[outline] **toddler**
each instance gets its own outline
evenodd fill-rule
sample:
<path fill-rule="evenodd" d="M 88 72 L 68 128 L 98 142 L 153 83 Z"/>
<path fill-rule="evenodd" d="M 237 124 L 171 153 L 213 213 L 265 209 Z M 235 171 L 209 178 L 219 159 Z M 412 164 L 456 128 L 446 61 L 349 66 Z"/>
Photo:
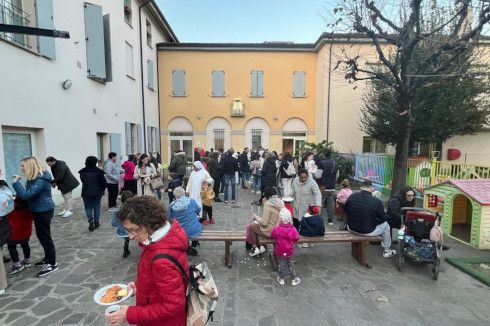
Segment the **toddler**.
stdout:
<path fill-rule="evenodd" d="M 282 199 L 284 203 L 284 207 L 288 209 L 293 217 L 292 220 L 293 225 L 298 231 L 299 229 L 299 220 L 296 218 L 294 218 L 294 207 L 292 203 L 294 200 L 294 198 L 290 197 L 283 197 Z"/>
<path fill-rule="evenodd" d="M 19 197 L 16 197 L 14 204 L 14 209 L 9 216 L 9 222 L 11 229 L 11 234 L 10 238 L 7 242 L 7 247 L 13 263 L 13 266 L 10 273 L 12 275 L 20 272 L 31 265 L 30 260 L 30 251 L 29 240 L 32 234 L 33 213 L 28 208 L 27 201 L 23 200 Z M 21 246 L 24 258 L 21 262 L 17 250 L 17 245 Z"/>
<path fill-rule="evenodd" d="M 213 218 L 213 214 L 212 207 L 215 195 L 212 185 L 212 179 L 202 181 L 202 188 L 200 194 L 202 202 L 203 208 L 202 218 L 199 221 L 205 225 L 212 224 L 216 224 Z M 208 223 L 207 218 L 210 218 Z"/>
<path fill-rule="evenodd" d="M 309 237 L 313 237 L 324 236 L 325 232 L 325 228 L 324 221 L 320 214 L 320 206 L 315 205 L 311 203 L 308 208 L 306 213 L 300 223 L 299 230 L 299 234 L 303 236 Z M 303 248 L 307 247 L 312 246 L 307 243 L 303 243 Z"/>
<path fill-rule="evenodd" d="M 341 183 L 342 188 L 337 195 L 336 204 L 339 209 L 340 217 L 337 219 L 343 221 L 345 224 L 346 220 L 346 216 L 343 209 L 347 200 L 352 193 L 348 179 L 344 179 Z"/>
<path fill-rule="evenodd" d="M 182 182 L 175 172 L 171 172 L 167 178 L 169 182 L 166 191 L 168 195 L 169 201 L 169 205 L 175 198 L 173 192 L 173 190 L 177 187 L 182 186 Z"/>
<path fill-rule="evenodd" d="M 292 280 L 292 285 L 295 286 L 299 284 L 300 280 L 295 271 L 293 259 L 294 253 L 294 244 L 299 240 L 299 236 L 298 232 L 291 223 L 292 219 L 290 211 L 286 208 L 282 208 L 279 213 L 279 224 L 272 230 L 271 237 L 277 240 L 274 247 L 274 252 L 278 260 L 278 274 L 277 281 L 280 285 L 284 285 L 286 276 L 290 276 Z"/>
<path fill-rule="evenodd" d="M 113 213 L 111 223 L 112 227 L 116 227 L 116 233 L 117 237 L 120 237 L 124 239 L 124 249 L 122 257 L 127 258 L 131 253 L 129 250 L 129 234 L 124 228 L 122 224 L 117 217 L 117 216 L 119 212 L 119 208 L 117 208 Z M 123 203 L 129 199 L 130 198 L 134 196 L 133 192 L 129 191 L 130 190 L 126 190 L 122 192 L 121 197 L 121 202 Z"/>

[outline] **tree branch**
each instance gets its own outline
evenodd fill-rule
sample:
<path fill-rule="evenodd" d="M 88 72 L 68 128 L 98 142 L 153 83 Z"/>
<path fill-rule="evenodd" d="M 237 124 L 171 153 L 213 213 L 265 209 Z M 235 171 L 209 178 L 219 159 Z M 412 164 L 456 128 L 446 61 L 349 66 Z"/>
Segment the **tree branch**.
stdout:
<path fill-rule="evenodd" d="M 400 33 L 402 29 L 396 25 L 390 20 L 384 16 L 381 12 L 376 6 L 373 1 L 365 0 L 364 0 L 365 4 L 368 9 L 372 11 L 374 17 L 378 18 L 396 31 Z"/>

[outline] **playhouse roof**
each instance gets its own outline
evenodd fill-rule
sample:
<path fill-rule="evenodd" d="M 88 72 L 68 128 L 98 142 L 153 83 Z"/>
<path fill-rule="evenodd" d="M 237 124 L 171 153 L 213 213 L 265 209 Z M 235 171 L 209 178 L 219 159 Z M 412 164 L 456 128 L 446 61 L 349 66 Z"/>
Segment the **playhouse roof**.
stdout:
<path fill-rule="evenodd" d="M 450 184 L 456 187 L 467 195 L 471 197 L 482 205 L 490 205 L 490 179 L 468 179 L 464 180 L 460 179 L 451 179 L 443 183 L 429 188 L 434 188 L 443 184 Z"/>

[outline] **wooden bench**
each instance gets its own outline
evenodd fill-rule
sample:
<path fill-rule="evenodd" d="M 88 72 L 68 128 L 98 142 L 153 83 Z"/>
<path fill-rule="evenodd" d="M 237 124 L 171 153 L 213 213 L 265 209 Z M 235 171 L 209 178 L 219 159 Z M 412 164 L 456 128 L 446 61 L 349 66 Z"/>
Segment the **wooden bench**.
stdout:
<path fill-rule="evenodd" d="M 358 261 L 363 266 L 369 268 L 373 267 L 367 262 L 367 247 L 372 242 L 378 242 L 383 239 L 379 236 L 371 237 L 355 234 L 348 231 L 334 231 L 332 232 L 326 232 L 325 236 L 321 237 L 300 237 L 299 244 L 306 243 L 338 243 L 347 242 L 351 243 L 351 251 L 352 257 Z M 232 242 L 246 242 L 246 235 L 245 231 L 214 231 L 206 230 L 198 237 L 190 240 L 205 241 L 224 241 L 225 245 L 225 253 L 224 262 L 230 269 L 232 266 L 233 259 L 232 252 Z M 277 261 L 272 251 L 270 249 L 269 256 L 273 268 L 277 269 Z M 273 239 L 261 239 L 260 244 L 274 244 L 275 240 Z"/>

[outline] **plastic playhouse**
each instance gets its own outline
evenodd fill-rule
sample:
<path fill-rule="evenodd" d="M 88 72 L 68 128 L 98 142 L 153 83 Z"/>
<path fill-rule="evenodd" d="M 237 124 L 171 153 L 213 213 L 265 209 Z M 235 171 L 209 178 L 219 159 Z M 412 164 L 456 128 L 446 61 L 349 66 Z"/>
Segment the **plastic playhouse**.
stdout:
<path fill-rule="evenodd" d="M 445 234 L 448 234 L 477 248 L 484 249 L 490 249 L 490 179 L 469 179 L 465 180 L 451 179 L 442 183 L 429 187 L 424 190 L 424 207 L 430 209 L 440 212 L 442 215 L 441 226 Z"/>

